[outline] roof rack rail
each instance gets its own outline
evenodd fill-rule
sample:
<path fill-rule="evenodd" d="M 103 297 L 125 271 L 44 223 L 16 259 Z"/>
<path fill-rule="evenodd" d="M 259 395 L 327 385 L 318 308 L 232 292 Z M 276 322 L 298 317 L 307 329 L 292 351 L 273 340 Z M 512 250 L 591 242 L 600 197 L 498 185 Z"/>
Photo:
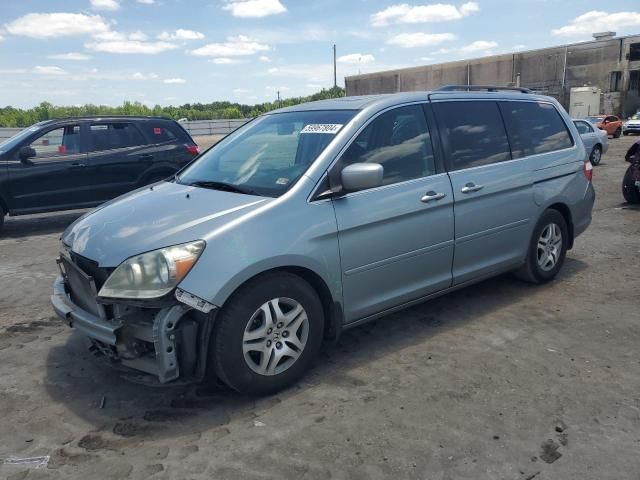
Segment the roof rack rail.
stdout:
<path fill-rule="evenodd" d="M 490 92 L 505 91 L 518 91 L 522 93 L 533 93 L 530 89 L 522 87 L 508 86 L 475 85 L 445 85 L 432 91 L 437 92 L 464 91 L 486 91 Z"/>

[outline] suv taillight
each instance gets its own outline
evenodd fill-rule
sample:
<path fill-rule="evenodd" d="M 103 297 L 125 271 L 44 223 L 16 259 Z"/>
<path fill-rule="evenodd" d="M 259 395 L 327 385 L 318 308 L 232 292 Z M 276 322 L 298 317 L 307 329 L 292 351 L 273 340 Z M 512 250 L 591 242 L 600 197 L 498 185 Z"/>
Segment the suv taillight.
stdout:
<path fill-rule="evenodd" d="M 194 144 L 187 144 L 185 145 L 188 152 L 194 156 L 198 155 L 200 152 L 200 150 L 198 146 Z"/>
<path fill-rule="evenodd" d="M 590 161 L 586 160 L 583 165 L 583 172 L 588 181 L 590 182 L 592 181 L 593 173 L 593 167 Z"/>

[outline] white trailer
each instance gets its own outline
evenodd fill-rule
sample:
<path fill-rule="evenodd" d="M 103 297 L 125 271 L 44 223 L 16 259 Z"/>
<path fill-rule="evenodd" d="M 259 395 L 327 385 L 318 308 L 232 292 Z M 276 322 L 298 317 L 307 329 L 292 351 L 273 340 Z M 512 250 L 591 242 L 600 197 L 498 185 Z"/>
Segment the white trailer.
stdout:
<path fill-rule="evenodd" d="M 594 115 L 598 115 L 600 112 L 601 89 L 594 87 L 575 87 L 570 89 L 570 104 L 569 113 L 572 118 L 583 118 Z"/>

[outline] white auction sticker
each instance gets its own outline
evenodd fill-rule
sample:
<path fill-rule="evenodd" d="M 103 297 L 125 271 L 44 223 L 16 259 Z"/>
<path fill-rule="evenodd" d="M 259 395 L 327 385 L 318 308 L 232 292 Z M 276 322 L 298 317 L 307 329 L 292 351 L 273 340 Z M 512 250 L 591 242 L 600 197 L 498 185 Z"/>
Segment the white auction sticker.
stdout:
<path fill-rule="evenodd" d="M 343 124 L 308 124 L 301 131 L 301 133 L 330 134 L 335 134 L 342 128 Z"/>

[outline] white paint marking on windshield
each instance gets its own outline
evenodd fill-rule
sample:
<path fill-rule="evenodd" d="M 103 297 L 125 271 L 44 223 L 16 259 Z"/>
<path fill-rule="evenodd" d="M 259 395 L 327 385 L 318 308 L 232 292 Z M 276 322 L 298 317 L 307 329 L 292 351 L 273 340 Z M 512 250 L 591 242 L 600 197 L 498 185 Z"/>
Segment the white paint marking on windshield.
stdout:
<path fill-rule="evenodd" d="M 308 124 L 302 129 L 300 133 L 325 134 L 336 134 L 342 128 L 343 124 Z"/>

